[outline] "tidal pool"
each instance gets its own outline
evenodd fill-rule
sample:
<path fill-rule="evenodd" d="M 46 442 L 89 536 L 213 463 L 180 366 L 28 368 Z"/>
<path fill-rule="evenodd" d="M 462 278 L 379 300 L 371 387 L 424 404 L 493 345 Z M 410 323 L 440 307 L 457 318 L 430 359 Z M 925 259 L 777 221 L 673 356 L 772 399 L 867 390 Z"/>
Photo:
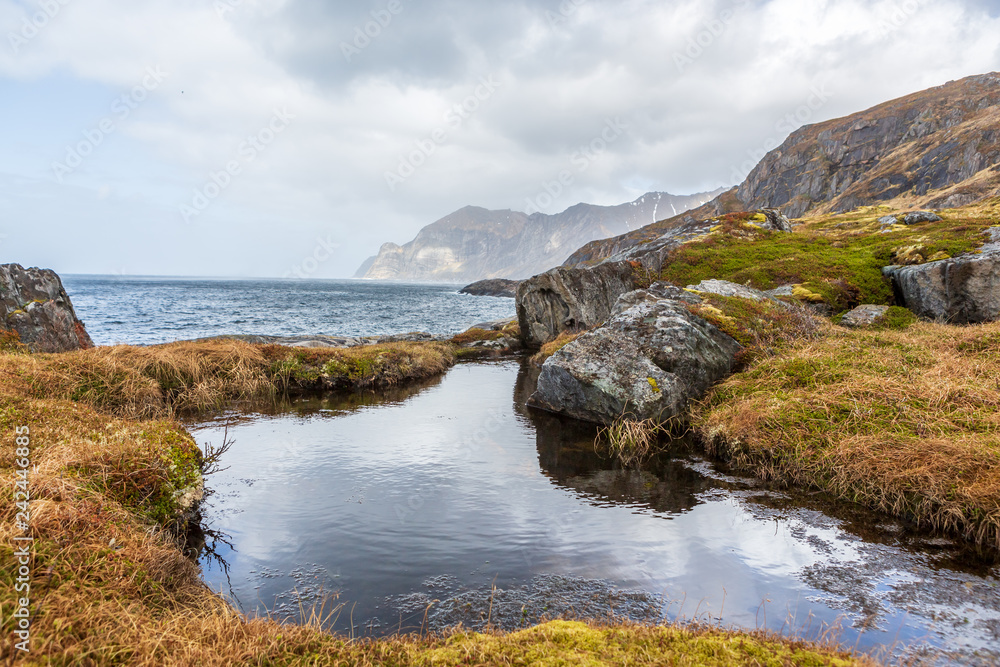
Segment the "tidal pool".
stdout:
<path fill-rule="evenodd" d="M 808 638 L 834 637 L 846 646 L 888 656 L 923 650 L 941 651 L 933 661 L 990 665 L 1000 662 L 1000 571 L 996 555 L 800 491 L 775 489 L 722 470 L 681 441 L 637 470 L 627 470 L 594 452 L 595 428 L 524 408 L 536 378 L 528 365 L 510 362 L 461 364 L 436 382 L 383 394 L 294 402 L 271 414 L 232 413 L 189 426 L 199 443 L 221 444 L 225 432 L 234 443 L 221 462 L 229 468 L 211 477 L 203 521 L 211 534 L 201 558 L 204 580 L 245 612 L 295 620 L 321 608 L 330 629 L 358 637 L 454 626 L 518 628 L 551 617 L 628 618 L 633 620 L 692 619 L 751 629 L 762 628 Z"/>

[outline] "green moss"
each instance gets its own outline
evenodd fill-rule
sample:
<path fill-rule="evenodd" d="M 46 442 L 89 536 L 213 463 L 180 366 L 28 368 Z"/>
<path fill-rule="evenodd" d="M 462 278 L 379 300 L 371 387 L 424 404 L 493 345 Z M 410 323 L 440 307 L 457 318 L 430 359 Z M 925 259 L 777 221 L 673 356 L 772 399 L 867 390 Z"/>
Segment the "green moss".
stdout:
<path fill-rule="evenodd" d="M 893 306 L 882 316 L 875 320 L 874 325 L 875 329 L 905 330 L 916 323 L 918 319 L 915 314 L 905 308 Z"/>
<path fill-rule="evenodd" d="M 598 667 L 628 665 L 688 665 L 702 667 L 745 665 L 779 667 L 784 665 L 844 667 L 861 664 L 850 656 L 792 641 L 783 641 L 761 634 L 736 633 L 719 630 L 691 630 L 680 627 L 643 628 L 626 626 L 599 627 L 572 621 L 553 621 L 542 625 L 506 635 L 463 633 L 453 635 L 442 647 L 421 651 L 413 663 L 426 665 L 465 664 L 493 664 Z"/>
<path fill-rule="evenodd" d="M 836 312 L 862 303 L 889 305 L 894 299 L 890 284 L 882 275 L 882 268 L 893 263 L 894 252 L 904 246 L 921 246 L 923 258 L 942 254 L 954 256 L 974 250 L 983 244 L 982 232 L 995 222 L 987 219 L 945 220 L 941 222 L 911 227 L 885 234 L 878 233 L 877 212 L 868 211 L 808 221 L 792 234 L 767 231 L 743 223 L 740 217 L 752 214 L 733 214 L 723 217 L 710 236 L 687 243 L 674 251 L 661 274 L 661 279 L 683 286 L 709 279 L 723 279 L 765 290 L 785 285 L 797 285 L 804 300 L 827 304 Z"/>

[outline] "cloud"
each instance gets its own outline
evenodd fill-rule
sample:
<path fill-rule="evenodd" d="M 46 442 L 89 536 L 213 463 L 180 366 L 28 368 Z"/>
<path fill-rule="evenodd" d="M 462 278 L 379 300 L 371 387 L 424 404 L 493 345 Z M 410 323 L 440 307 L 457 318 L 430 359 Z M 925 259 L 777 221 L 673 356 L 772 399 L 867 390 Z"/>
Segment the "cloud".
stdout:
<path fill-rule="evenodd" d="M 0 189 L 12 230 L 3 247 L 9 260 L 42 263 L 61 270 L 100 271 L 127 264 L 144 273 L 282 275 L 329 234 L 340 246 L 318 277 L 347 276 L 384 241 L 406 242 L 424 225 L 466 204 L 519 209 L 599 136 L 608 122 L 616 119 L 628 129 L 596 157 L 552 207 L 555 212 L 580 201 L 618 204 L 654 188 L 681 194 L 734 184 L 743 164 L 789 132 L 789 115 L 808 107 L 808 123 L 852 113 L 891 98 L 997 67 L 1000 39 L 996 2 L 819 0 L 701 0 L 665 3 L 651 0 L 383 1 L 328 3 L 317 0 L 135 0 L 51 0 L 58 8 L 26 37 L 24 23 L 38 16 L 38 5 L 0 0 L 0 92 L 16 101 L 0 114 L 5 130 L 0 161 Z M 108 115 L 115 100 L 140 85 L 149 66 L 169 74 L 61 184 L 51 168 Z M 178 211 L 235 159 L 241 172 L 187 225 Z M 295 118 L 249 161 L 240 148 L 265 131 L 276 110 Z M 391 190 L 385 176 L 416 160 L 415 172 Z M 484 76 L 501 84 L 483 100 L 475 97 Z M 813 104 L 817 85 L 827 92 L 821 104 Z M 431 140 L 433 152 L 413 158 Z"/>

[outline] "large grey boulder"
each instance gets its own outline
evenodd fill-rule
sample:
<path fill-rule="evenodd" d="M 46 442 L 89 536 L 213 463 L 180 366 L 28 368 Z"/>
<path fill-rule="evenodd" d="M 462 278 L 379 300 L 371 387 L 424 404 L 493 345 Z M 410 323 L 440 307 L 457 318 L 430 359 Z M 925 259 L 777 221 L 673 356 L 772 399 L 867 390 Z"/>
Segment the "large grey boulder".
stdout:
<path fill-rule="evenodd" d="M 608 319 L 618 298 L 636 289 L 634 279 L 635 267 L 627 262 L 610 262 L 590 268 L 557 268 L 524 281 L 517 287 L 516 308 L 523 344 L 530 349 L 536 349 L 559 336 L 564 331 L 584 330 L 601 324 Z"/>
<path fill-rule="evenodd" d="M 35 268 L 26 269 L 17 264 L 0 265 L 0 315 L 3 319 L 0 328 L 17 332 L 21 340 L 32 352 L 62 352 L 90 348 L 94 345 L 83 324 L 77 317 L 59 276 L 54 271 Z"/>
<path fill-rule="evenodd" d="M 1000 319 L 1000 228 L 994 228 L 991 232 L 992 242 L 982 248 L 979 254 L 973 254 L 912 266 L 889 266 L 882 270 L 891 281 L 898 300 L 920 317 L 956 324 L 982 323 Z"/>
<path fill-rule="evenodd" d="M 580 337 L 549 358 L 541 369 L 536 391 L 527 402 L 530 406 L 587 421 L 607 424 L 624 415 L 641 420 L 650 419 L 665 422 L 684 413 L 690 401 L 702 397 L 712 385 L 730 374 L 740 345 L 706 320 L 693 314 L 686 306 L 701 301 L 696 295 L 659 282 L 647 290 L 634 291 L 621 297 L 614 306 L 612 315 L 605 325 Z"/>

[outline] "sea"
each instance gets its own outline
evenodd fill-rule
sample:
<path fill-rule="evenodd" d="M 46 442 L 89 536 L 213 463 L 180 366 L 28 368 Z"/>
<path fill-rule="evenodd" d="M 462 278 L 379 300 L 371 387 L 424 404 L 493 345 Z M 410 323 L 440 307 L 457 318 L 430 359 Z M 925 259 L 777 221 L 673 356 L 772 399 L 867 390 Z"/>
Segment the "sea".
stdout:
<path fill-rule="evenodd" d="M 459 295 L 460 284 L 416 284 L 345 280 L 232 279 L 74 275 L 65 275 L 62 280 L 78 315 L 97 345 L 149 345 L 223 335 L 259 335 L 290 336 L 307 335 L 368 336 L 392 335 L 419 331 L 443 335 L 457 334 L 478 323 L 513 317 L 515 313 L 514 299 Z"/>

